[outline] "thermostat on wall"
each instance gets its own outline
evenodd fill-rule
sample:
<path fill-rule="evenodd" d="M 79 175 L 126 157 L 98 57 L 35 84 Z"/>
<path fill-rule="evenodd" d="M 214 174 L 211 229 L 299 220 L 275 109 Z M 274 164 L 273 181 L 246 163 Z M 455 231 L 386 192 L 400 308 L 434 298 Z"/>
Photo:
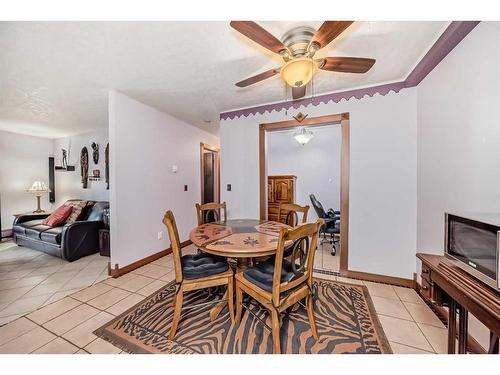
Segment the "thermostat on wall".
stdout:
<path fill-rule="evenodd" d="M 171 169 L 172 171 L 172 173 L 177 173 L 178 171 L 178 167 L 177 165 L 173 165 Z"/>

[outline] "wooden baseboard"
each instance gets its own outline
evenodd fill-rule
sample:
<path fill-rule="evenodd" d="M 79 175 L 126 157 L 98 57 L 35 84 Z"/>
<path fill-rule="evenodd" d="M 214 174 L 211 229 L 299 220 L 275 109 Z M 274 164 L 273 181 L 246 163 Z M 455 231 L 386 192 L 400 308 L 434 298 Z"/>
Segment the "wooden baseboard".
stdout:
<path fill-rule="evenodd" d="M 391 284 L 391 285 L 407 287 L 411 288 L 415 288 L 415 280 L 397 277 L 375 274 L 355 271 L 345 270 L 341 270 L 340 273 L 341 276 L 351 278 L 382 283 Z"/>
<path fill-rule="evenodd" d="M 114 278 L 116 278 L 134 270 L 138 268 L 154 261 L 158 259 L 171 253 L 172 249 L 168 248 L 148 256 L 144 258 L 134 262 L 124 267 L 121 267 L 116 263 L 113 269 L 111 266 L 111 262 L 108 263 L 108 274 Z M 188 240 L 181 243 L 181 247 L 189 246 L 192 242 Z"/>
<path fill-rule="evenodd" d="M 416 282 L 416 288 L 415 288 L 420 295 L 424 300 L 429 307 L 433 310 L 440 320 L 448 327 L 448 314 L 447 310 L 443 307 L 438 305 L 427 298 L 420 292 L 421 287 L 420 283 Z M 467 341 L 467 346 L 469 351 L 476 354 L 487 354 L 487 350 L 483 348 L 481 344 L 469 333 Z M 457 331 L 458 333 L 458 326 Z"/>

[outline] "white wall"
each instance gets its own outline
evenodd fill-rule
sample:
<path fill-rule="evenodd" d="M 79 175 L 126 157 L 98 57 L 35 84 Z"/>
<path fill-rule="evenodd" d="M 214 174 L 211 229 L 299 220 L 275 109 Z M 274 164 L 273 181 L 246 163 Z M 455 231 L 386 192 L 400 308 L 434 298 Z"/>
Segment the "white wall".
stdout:
<path fill-rule="evenodd" d="M 500 212 L 500 22 L 481 22 L 418 86 L 418 234 L 417 249 L 422 252 L 442 254 L 444 245 L 444 211 Z M 488 340 L 488 331 L 473 321 L 471 331 L 486 348 Z"/>
<path fill-rule="evenodd" d="M 418 249 L 425 252 L 443 253 L 444 230 L 443 217 L 445 211 L 500 212 L 500 22 L 481 22 L 426 78 L 418 87 Z"/>
<path fill-rule="evenodd" d="M 354 99 L 293 110 L 261 114 L 221 121 L 221 173 L 222 199 L 228 202 L 228 216 L 235 218 L 259 218 L 258 143 L 258 124 L 288 119 L 300 111 L 307 113 L 309 117 L 346 112 L 350 113 L 351 132 L 350 137 L 350 189 L 349 270 L 368 272 L 411 279 L 415 271 L 416 229 L 416 137 L 416 89 L 412 88 L 382 96 L 366 97 L 360 100 Z M 232 183 L 232 191 L 228 192 L 225 187 L 227 183 Z"/>
<path fill-rule="evenodd" d="M 200 142 L 218 146 L 218 138 L 182 121 L 134 100 L 120 93 L 111 91 L 109 97 L 109 120 L 110 160 L 111 166 L 110 175 L 111 245 L 111 263 L 123 267 L 133 262 L 169 247 L 170 243 L 162 221 L 164 213 L 169 209 L 173 211 L 176 218 L 181 241 L 187 240 L 191 229 L 196 226 L 195 202 L 199 202 L 201 196 L 200 177 Z M 173 174 L 171 170 L 172 165 L 178 165 L 178 172 Z M 157 240 L 157 232 L 162 232 L 163 239 Z M 188 192 L 184 191 L 184 184 L 188 185 Z"/>
<path fill-rule="evenodd" d="M 300 145 L 293 137 L 294 130 L 277 131 L 268 133 L 267 144 L 267 161 L 268 175 L 297 175 L 296 188 L 296 203 L 302 205 L 310 205 L 308 216 L 309 221 L 317 220 L 317 216 L 311 204 L 309 195 L 314 194 L 321 202 L 326 210 L 330 208 L 340 210 L 340 171 L 341 129 L 340 125 L 332 125 L 313 128 L 314 137 L 304 146 Z"/>
<path fill-rule="evenodd" d="M 48 158 L 52 153 L 52 140 L 48 139 L 0 131 L 0 190 L 2 225 L 2 230 L 12 229 L 13 213 L 33 212 L 36 208 L 36 198 L 31 194 L 26 191 L 36 179 L 41 179 L 48 185 Z M 51 210 L 52 206 L 48 201 L 48 194 L 44 194 L 41 199 L 41 207 L 47 211 Z"/>
<path fill-rule="evenodd" d="M 56 172 L 55 178 L 56 188 L 56 205 L 60 205 L 69 199 L 79 198 L 88 200 L 109 201 L 109 190 L 106 190 L 105 173 L 105 148 L 108 141 L 108 129 L 102 129 L 84 133 L 77 135 L 63 138 L 55 139 L 53 151 L 56 165 L 61 165 L 62 159 L 62 149 L 68 150 L 68 165 L 76 166 L 74 172 Z M 80 171 L 80 153 L 83 146 L 87 147 L 89 155 L 89 162 L 88 175 L 92 176 L 92 170 L 96 169 L 100 169 L 101 181 L 88 181 L 88 189 L 82 187 Z M 92 156 L 93 151 L 91 145 L 93 141 L 99 145 L 99 163 L 95 165 Z"/>

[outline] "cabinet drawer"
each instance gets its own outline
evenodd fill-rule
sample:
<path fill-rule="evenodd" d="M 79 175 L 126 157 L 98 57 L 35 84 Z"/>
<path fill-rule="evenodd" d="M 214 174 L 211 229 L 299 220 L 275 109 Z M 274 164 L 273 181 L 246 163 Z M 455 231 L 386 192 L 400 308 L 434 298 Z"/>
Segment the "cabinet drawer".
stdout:
<path fill-rule="evenodd" d="M 269 214 L 273 214 L 277 215 L 279 210 L 279 206 L 275 205 L 268 205 L 268 212 Z"/>
<path fill-rule="evenodd" d="M 275 214 L 268 214 L 268 220 L 271 221 L 278 221 L 278 217 L 277 213 Z"/>
<path fill-rule="evenodd" d="M 429 300 L 433 300 L 433 292 L 432 283 L 431 283 L 427 280 L 423 278 L 422 279 L 421 292 L 423 296 L 429 299 Z"/>

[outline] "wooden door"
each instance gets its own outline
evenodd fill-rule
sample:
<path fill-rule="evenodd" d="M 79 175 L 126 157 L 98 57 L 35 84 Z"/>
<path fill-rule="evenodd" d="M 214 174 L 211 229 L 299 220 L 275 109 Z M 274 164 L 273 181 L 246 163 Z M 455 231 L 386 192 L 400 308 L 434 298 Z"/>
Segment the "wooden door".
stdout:
<path fill-rule="evenodd" d="M 292 180 L 288 179 L 277 179 L 274 183 L 274 201 L 278 203 L 282 202 L 283 203 L 293 203 L 293 197 L 292 195 L 293 191 Z"/>
<path fill-rule="evenodd" d="M 215 197 L 214 186 L 214 169 L 215 165 L 214 160 L 214 152 L 204 152 L 203 155 L 203 197 L 202 204 L 213 202 L 215 202 L 214 197 Z"/>

